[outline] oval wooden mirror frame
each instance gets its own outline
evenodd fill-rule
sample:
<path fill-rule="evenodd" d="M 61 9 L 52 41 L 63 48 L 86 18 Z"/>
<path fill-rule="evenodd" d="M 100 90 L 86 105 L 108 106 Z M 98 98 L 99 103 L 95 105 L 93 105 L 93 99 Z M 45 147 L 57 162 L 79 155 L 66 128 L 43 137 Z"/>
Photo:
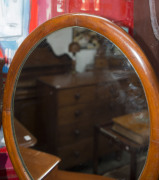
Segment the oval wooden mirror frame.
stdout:
<path fill-rule="evenodd" d="M 11 118 L 12 114 L 12 100 L 14 93 L 15 83 L 20 69 L 23 62 L 27 55 L 37 42 L 43 38 L 53 32 L 67 27 L 76 26 L 84 27 L 97 32 L 106 37 L 121 49 L 121 50 L 129 60 L 135 69 L 141 81 L 144 88 L 148 104 L 150 116 L 150 140 L 149 149 L 145 166 L 141 174 L 140 179 L 147 180 L 157 180 L 159 177 L 159 125 L 158 116 L 159 118 L 159 90 L 158 81 L 152 68 L 149 62 L 144 54 L 140 48 L 132 38 L 123 30 L 119 27 L 108 20 L 100 17 L 86 14 L 68 14 L 51 19 L 40 26 L 29 35 L 23 42 L 17 51 L 14 57 L 8 73 L 7 79 L 4 92 L 3 107 L 3 127 L 5 139 L 6 144 L 9 155 L 14 167 L 16 172 L 20 179 L 30 179 L 30 178 L 24 167 L 18 152 L 14 137 Z"/>

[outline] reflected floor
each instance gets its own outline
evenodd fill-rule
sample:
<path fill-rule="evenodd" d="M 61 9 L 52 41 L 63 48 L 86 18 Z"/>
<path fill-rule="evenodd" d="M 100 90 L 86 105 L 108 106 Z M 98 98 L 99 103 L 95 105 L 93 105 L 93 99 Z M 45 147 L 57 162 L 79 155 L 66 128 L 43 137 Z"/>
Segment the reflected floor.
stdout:
<path fill-rule="evenodd" d="M 130 172 L 130 157 L 129 153 L 125 152 L 123 152 L 119 155 L 121 156 L 116 156 L 116 154 L 114 153 L 99 160 L 98 173 L 98 174 L 106 176 L 115 178 L 119 180 L 129 180 Z M 78 172 L 76 171 L 83 173 L 89 173 L 89 174 L 93 173 L 92 167 L 92 163 L 90 162 L 91 163 L 84 164 L 80 166 L 69 169 L 69 171 L 73 171 Z M 137 176 L 138 178 L 143 168 L 146 158 L 146 153 L 141 155 L 138 155 L 137 166 Z"/>

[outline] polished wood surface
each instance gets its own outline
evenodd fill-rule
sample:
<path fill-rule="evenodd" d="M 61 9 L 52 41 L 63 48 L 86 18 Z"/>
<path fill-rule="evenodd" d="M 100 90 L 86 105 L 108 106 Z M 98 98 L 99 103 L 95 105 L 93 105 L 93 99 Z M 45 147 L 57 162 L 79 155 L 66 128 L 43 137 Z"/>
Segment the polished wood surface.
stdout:
<path fill-rule="evenodd" d="M 33 178 L 33 179 L 37 179 L 39 180 L 44 178 L 52 171 L 57 167 L 60 161 L 60 159 L 58 157 L 42 152 L 28 148 L 20 147 L 20 152 L 23 158 L 23 160 L 29 172 Z"/>
<path fill-rule="evenodd" d="M 96 175 L 85 174 L 79 173 L 68 172 L 59 170 L 57 172 L 56 180 L 76 180 L 74 179 L 79 180 L 115 180 L 115 179 L 102 176 Z"/>
<path fill-rule="evenodd" d="M 27 168 L 31 174 L 34 179 L 41 179 L 50 180 L 55 178 L 57 180 L 72 180 L 76 179 L 83 180 L 113 180 L 113 178 L 109 178 L 97 175 L 93 175 L 78 173 L 63 171 L 59 170 L 58 167 L 59 162 L 60 164 L 60 159 L 56 156 L 55 156 L 45 153 L 35 150 L 28 148 L 21 147 L 20 150 L 22 156 Z"/>
<path fill-rule="evenodd" d="M 13 91 L 14 91 L 16 79 L 23 62 L 25 58 L 30 51 L 39 40 L 43 38 L 49 34 L 59 29 L 71 26 L 81 26 L 90 29 L 99 33 L 114 43 L 125 55 L 129 60 L 135 69 L 140 78 L 146 94 L 149 109 L 150 117 L 151 129 L 150 142 L 148 154 L 146 164 L 144 168 L 140 177 L 141 180 L 157 180 L 159 177 L 159 169 L 158 171 L 159 163 L 159 123 L 158 119 L 159 115 L 159 86 L 158 81 L 154 72 L 148 60 L 140 48 L 132 38 L 123 30 L 116 25 L 109 21 L 103 18 L 95 16 L 83 14 L 69 14 L 57 17 L 46 22 L 40 26 L 29 35 L 23 42 L 19 48 L 16 52 L 9 70 L 4 93 L 3 106 L 3 125 L 6 144 L 11 160 L 18 175 L 20 179 L 30 179 L 29 174 L 26 173 L 23 165 L 19 157 L 13 134 L 13 131 L 11 123 L 12 105 Z"/>
<path fill-rule="evenodd" d="M 71 74 L 73 73 L 68 73 L 60 75 L 50 76 L 44 76 L 39 78 L 40 81 L 50 86 L 53 86 L 58 89 L 67 89 L 69 85 L 70 88 L 82 87 L 86 85 L 88 86 L 95 85 L 99 83 L 107 82 L 107 83 L 111 82 L 115 82 L 119 80 L 126 79 L 132 75 L 136 75 L 134 72 L 134 70 L 127 71 L 121 70 L 104 70 L 102 71 L 96 71 L 79 73 Z"/>
<path fill-rule="evenodd" d="M 113 130 L 124 136 L 133 141 L 140 144 L 148 144 L 149 142 L 149 136 L 150 132 L 149 123 L 149 115 L 146 109 L 145 111 L 137 112 L 138 113 L 127 114 L 123 116 L 117 117 L 112 119 L 114 123 Z"/>

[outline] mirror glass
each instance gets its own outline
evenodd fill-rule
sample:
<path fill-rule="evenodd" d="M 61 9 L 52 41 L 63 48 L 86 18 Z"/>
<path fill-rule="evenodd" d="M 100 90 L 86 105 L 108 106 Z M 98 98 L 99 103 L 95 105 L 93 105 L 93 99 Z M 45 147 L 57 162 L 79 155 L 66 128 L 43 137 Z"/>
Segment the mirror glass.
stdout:
<path fill-rule="evenodd" d="M 69 171 L 85 173 L 92 173 L 120 179 L 129 179 L 131 176 L 135 178 L 139 176 L 144 165 L 147 153 L 149 141 L 149 116 L 146 98 L 142 85 L 138 76 L 129 61 L 121 51 L 110 41 L 101 35 L 85 28 L 77 27 L 69 27 L 57 31 L 44 38 L 31 50 L 27 57 L 19 75 L 15 89 L 13 118 L 17 143 L 20 150 L 21 156 L 30 172 L 30 165 L 25 153 L 25 148 L 29 148 L 60 157 L 59 169 Z M 32 169 L 38 167 L 42 161 L 37 161 L 35 167 L 31 167 Z M 36 177 L 32 174 L 33 178 Z"/>

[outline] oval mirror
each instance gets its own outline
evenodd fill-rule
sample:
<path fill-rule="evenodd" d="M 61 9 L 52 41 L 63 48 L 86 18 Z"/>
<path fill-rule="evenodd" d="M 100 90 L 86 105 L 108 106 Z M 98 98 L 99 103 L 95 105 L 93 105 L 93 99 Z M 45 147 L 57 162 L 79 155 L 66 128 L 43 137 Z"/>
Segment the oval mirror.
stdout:
<path fill-rule="evenodd" d="M 148 177 L 151 179 L 158 176 L 157 172 L 151 167 L 150 163 L 155 151 L 157 134 L 154 132 L 157 127 L 156 119 L 158 112 L 156 108 L 158 105 L 158 91 L 157 82 L 152 69 L 143 53 L 133 40 L 121 29 L 107 20 L 96 16 L 72 14 L 58 17 L 47 22 L 35 30 L 32 34 L 27 37 L 18 50 L 14 58 L 9 72 L 5 89 L 3 115 L 3 124 L 6 143 L 11 159 L 16 171 L 20 178 L 47 179 L 51 179 L 56 175 L 56 179 L 68 176 L 78 176 L 82 179 L 86 178 L 123 179 L 132 179 Z M 101 174 L 105 176 L 93 175 L 84 175 L 84 173 Z M 156 157 L 154 165 L 158 165 L 158 160 Z M 151 137 L 149 123 L 151 118 Z M 147 158 L 147 152 L 149 146 L 149 152 Z M 140 173 L 145 165 L 143 173 Z"/>

